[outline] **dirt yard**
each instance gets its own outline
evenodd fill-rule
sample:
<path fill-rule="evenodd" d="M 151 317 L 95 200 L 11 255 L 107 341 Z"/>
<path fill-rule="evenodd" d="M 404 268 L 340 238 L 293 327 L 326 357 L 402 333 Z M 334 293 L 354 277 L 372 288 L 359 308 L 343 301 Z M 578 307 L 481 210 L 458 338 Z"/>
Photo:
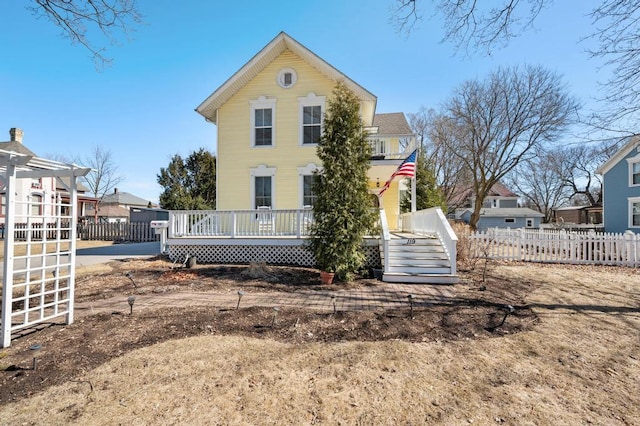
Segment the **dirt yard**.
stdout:
<path fill-rule="evenodd" d="M 447 287 L 451 298 L 417 301 L 385 310 L 334 311 L 330 303 L 310 310 L 297 307 L 249 306 L 250 296 L 270 297 L 316 293 L 325 297 L 348 290 L 361 297 L 385 290 L 386 284 L 369 278 L 322 287 L 316 270 L 303 268 L 199 265 L 188 270 L 160 259 L 117 262 L 84 271 L 77 281 L 77 306 L 94 306 L 96 311 L 82 311 L 71 326 L 53 325 L 16 339 L 11 347 L 0 352 L 0 424 L 485 424 L 640 424 L 640 273 L 635 269 L 513 264 L 492 266 L 484 283 L 479 271 L 462 271 L 462 283 Z M 124 302 L 130 295 L 149 298 L 170 296 L 182 302 L 174 306 L 148 304 L 131 308 Z M 36 343 L 43 347 L 37 354 L 28 349 Z M 245 292 L 237 310 L 238 291 Z"/>

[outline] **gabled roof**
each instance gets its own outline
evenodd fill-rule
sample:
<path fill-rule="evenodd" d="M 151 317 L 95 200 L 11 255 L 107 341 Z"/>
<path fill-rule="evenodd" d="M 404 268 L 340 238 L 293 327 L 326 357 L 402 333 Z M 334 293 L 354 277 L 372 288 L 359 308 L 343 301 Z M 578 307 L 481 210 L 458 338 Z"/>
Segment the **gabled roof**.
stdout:
<path fill-rule="evenodd" d="M 408 123 L 405 116 L 401 111 L 397 113 L 387 113 L 375 114 L 372 127 L 377 127 L 377 134 L 381 135 L 400 136 L 409 136 L 414 135 Z"/>
<path fill-rule="evenodd" d="M 488 196 L 513 197 L 518 197 L 518 195 L 510 190 L 506 186 L 499 182 L 495 183 L 497 184 L 494 184 L 488 193 Z"/>
<path fill-rule="evenodd" d="M 291 51 L 324 75 L 333 80 L 343 80 L 349 89 L 360 99 L 372 103 L 371 114 L 375 111 L 376 96 L 365 89 L 284 32 L 280 32 L 276 37 L 217 89 L 197 107 L 196 111 L 209 121 L 216 123 L 217 117 L 216 111 L 235 94 L 246 85 L 282 53 L 287 50 Z"/>
<path fill-rule="evenodd" d="M 629 141 L 614 154 L 604 163 L 596 170 L 596 174 L 604 175 L 630 153 L 637 146 L 640 154 L 640 136 L 634 136 L 629 139 Z"/>
<path fill-rule="evenodd" d="M 451 199 L 451 203 L 459 205 L 459 204 L 463 203 L 473 195 L 473 189 L 471 183 L 467 186 L 459 186 L 455 187 L 452 193 Z M 492 197 L 519 197 L 518 195 L 510 190 L 505 186 L 499 182 L 494 184 L 488 192 L 487 196 Z"/>

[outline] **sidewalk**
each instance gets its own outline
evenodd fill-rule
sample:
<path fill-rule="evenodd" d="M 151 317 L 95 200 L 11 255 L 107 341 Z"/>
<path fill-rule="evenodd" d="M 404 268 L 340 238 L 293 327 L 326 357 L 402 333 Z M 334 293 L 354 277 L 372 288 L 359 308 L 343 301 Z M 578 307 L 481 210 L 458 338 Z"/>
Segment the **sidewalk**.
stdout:
<path fill-rule="evenodd" d="M 319 292 L 315 291 L 280 292 L 247 292 L 242 296 L 241 307 L 285 307 L 326 311 L 333 311 L 335 302 L 335 310 L 343 311 L 384 310 L 409 307 L 409 295 L 413 295 L 413 306 L 418 307 L 451 300 L 454 296 L 453 287 L 444 285 L 389 284 L 385 283 L 378 286 L 366 287 L 360 289 Z M 238 295 L 234 293 L 192 292 L 176 292 L 172 293 L 135 295 L 135 310 L 169 307 L 190 307 L 207 306 L 219 309 L 235 309 L 238 302 Z M 76 317 L 108 312 L 129 312 L 129 307 L 126 296 L 120 296 L 107 299 L 76 303 L 75 308 Z"/>

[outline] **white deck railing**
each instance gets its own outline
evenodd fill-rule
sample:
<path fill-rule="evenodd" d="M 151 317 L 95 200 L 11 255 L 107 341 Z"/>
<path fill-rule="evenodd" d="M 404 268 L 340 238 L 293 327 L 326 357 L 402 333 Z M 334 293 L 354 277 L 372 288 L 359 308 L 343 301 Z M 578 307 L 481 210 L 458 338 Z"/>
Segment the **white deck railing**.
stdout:
<path fill-rule="evenodd" d="M 439 207 L 427 209 L 415 212 L 407 213 L 401 215 L 402 223 L 402 231 L 409 232 L 419 235 L 431 235 L 436 234 L 440 240 L 449 258 L 451 266 L 451 274 L 456 274 L 457 243 L 458 239 L 451 226 L 442 211 Z"/>
<path fill-rule="evenodd" d="M 313 219 L 313 211 L 309 209 L 277 210 L 261 209 L 257 210 L 239 210 L 227 211 L 205 210 L 178 210 L 169 212 L 169 227 L 168 238 L 201 237 L 279 237 L 286 236 L 299 238 L 308 236 Z"/>

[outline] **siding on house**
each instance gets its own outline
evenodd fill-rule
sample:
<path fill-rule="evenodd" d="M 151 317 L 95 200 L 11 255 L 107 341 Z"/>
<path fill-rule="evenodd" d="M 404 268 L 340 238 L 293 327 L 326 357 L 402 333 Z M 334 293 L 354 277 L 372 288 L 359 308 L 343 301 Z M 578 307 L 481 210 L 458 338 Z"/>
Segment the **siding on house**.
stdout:
<path fill-rule="evenodd" d="M 273 209 L 296 209 L 302 207 L 299 191 L 298 169 L 312 163 L 320 167 L 320 161 L 316 154 L 316 145 L 299 146 L 299 97 L 304 97 L 311 93 L 329 98 L 336 83 L 326 77 L 290 51 L 286 50 L 218 110 L 218 140 L 225 142 L 218 145 L 218 161 L 217 166 L 218 178 L 217 209 L 222 210 L 247 209 L 253 208 L 250 170 L 262 164 L 275 169 Z M 251 147 L 251 110 L 250 101 L 258 99 L 261 95 L 276 100 L 275 114 L 274 145 L 269 147 Z M 297 82 L 293 87 L 286 89 L 279 86 L 276 80 L 278 72 L 284 68 L 293 68 L 297 74 Z"/>
<path fill-rule="evenodd" d="M 281 33 L 202 103 L 196 110 L 217 127 L 217 196 L 216 209 L 221 210 L 241 210 L 254 208 L 254 175 L 271 176 L 271 208 L 276 209 L 297 209 L 303 207 L 302 174 L 309 174 L 322 165 L 317 155 L 317 144 L 301 145 L 300 137 L 302 123 L 300 101 L 310 101 L 304 104 L 324 105 L 323 114 L 327 110 L 337 78 L 343 80 L 360 100 L 362 123 L 372 131 L 371 138 L 384 139 L 386 153 L 394 155 L 372 161 L 368 176 L 373 206 L 377 204 L 376 194 L 409 153 L 399 153 L 400 140 L 404 138 L 414 144 L 415 139 L 403 113 L 375 114 L 376 97 L 287 35 Z M 273 108 L 273 132 L 271 146 L 253 146 L 252 105 L 259 100 L 269 101 L 267 108 Z M 390 227 L 396 228 L 399 211 L 398 201 L 401 189 L 406 185 L 396 178 L 382 199 Z M 295 82 L 287 88 L 282 87 L 277 77 L 284 69 L 291 69 L 295 74 Z M 321 97 L 313 102 L 313 96 Z"/>
<path fill-rule="evenodd" d="M 518 208 L 518 202 L 517 198 L 509 199 L 511 198 L 490 197 L 486 197 L 483 203 L 483 207 L 488 208 L 492 208 L 494 199 L 498 203 L 497 208 Z"/>
<path fill-rule="evenodd" d="M 612 233 L 620 233 L 630 230 L 636 233 L 640 233 L 640 227 L 630 227 L 629 198 L 637 197 L 640 198 L 640 186 L 629 186 L 629 164 L 627 160 L 628 159 L 640 156 L 638 149 L 633 149 L 612 167 L 604 173 L 603 182 L 603 219 L 605 231 Z"/>
<path fill-rule="evenodd" d="M 543 215 L 540 213 L 528 208 L 487 208 L 481 210 L 481 216 L 476 229 L 482 231 L 493 228 L 539 228 Z M 467 209 L 461 214 L 461 218 L 465 223 L 469 223 L 472 213 L 472 209 Z M 528 219 L 532 222 L 531 226 L 527 226 Z"/>

